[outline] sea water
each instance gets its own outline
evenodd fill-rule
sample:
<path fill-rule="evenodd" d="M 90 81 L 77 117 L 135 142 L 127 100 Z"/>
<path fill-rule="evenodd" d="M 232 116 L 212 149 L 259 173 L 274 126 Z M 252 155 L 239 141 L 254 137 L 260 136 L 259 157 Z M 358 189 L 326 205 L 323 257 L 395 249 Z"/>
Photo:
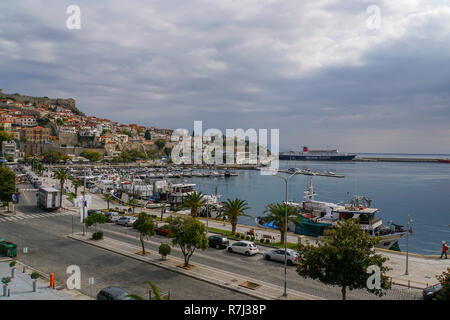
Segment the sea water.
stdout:
<path fill-rule="evenodd" d="M 342 162 L 308 161 L 280 161 L 280 169 L 297 168 L 318 171 L 329 171 L 344 175 L 344 178 L 324 177 L 316 176 L 312 178 L 317 200 L 339 203 L 348 203 L 354 195 L 366 196 L 372 199 L 372 206 L 381 210 L 376 214 L 386 223 L 390 221 L 402 225 L 406 228 L 409 214 L 412 218 L 412 228 L 413 232 L 409 237 L 409 251 L 421 254 L 440 254 L 442 240 L 450 242 L 450 163 L 369 162 L 346 161 Z M 258 170 L 236 170 L 240 175 L 227 178 L 205 178 L 193 177 L 188 180 L 196 184 L 196 190 L 208 194 L 214 194 L 217 186 L 217 193 L 222 195 L 221 200 L 237 198 L 245 199 L 251 208 L 245 212 L 250 217 L 240 217 L 239 223 L 250 225 L 256 225 L 254 218 L 263 215 L 267 204 L 285 201 L 285 181 L 277 177 L 261 175 Z M 288 190 L 288 199 L 300 202 L 303 198 L 304 192 L 308 187 L 310 176 L 296 175 L 289 179 Z M 399 245 L 402 251 L 406 251 L 406 236 L 399 241 Z M 429 155 L 428 158 L 448 158 L 448 155 L 442 156 Z M 362 154 L 358 156 L 376 156 L 373 154 Z M 420 157 L 420 155 L 408 155 L 408 157 Z M 278 173 L 286 177 L 288 174 Z"/>

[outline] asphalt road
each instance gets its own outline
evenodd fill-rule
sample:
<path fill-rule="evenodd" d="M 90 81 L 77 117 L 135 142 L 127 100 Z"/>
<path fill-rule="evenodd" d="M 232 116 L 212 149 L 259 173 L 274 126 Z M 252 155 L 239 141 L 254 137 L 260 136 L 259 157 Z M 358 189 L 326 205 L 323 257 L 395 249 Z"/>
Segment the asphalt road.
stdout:
<path fill-rule="evenodd" d="M 82 244 L 65 236 L 72 232 L 72 216 L 66 216 L 30 219 L 0 223 L 0 235 L 22 246 L 28 246 L 30 252 L 25 259 L 30 264 L 46 272 L 56 272 L 57 279 L 66 279 L 65 268 L 72 263 L 81 266 L 82 275 L 87 274 L 82 279 L 82 291 L 89 294 L 88 277 L 95 277 L 94 293 L 107 285 L 116 285 L 122 287 L 130 292 L 142 295 L 146 293 L 146 288 L 142 281 L 150 280 L 159 285 L 162 291 L 170 290 L 176 299 L 249 299 L 250 297 L 206 283 L 100 249 Z M 196 262 L 220 269 L 283 286 L 284 280 L 284 271 L 282 263 L 264 260 L 261 254 L 249 257 L 220 250 L 209 248 L 205 251 L 197 250 L 190 260 L 194 265 Z M 295 267 L 288 267 L 287 275 L 289 288 L 328 299 L 341 299 L 340 288 L 324 285 L 318 281 L 302 278 L 296 274 Z M 140 246 L 136 232 L 132 228 L 109 224 L 101 226 L 106 236 Z M 382 299 L 420 299 L 421 291 L 393 287 Z M 35 195 L 31 192 L 21 198 L 22 203 L 18 206 L 17 210 L 27 215 L 43 212 L 33 204 Z M 348 299 L 381 299 L 363 290 L 348 291 Z M 146 244 L 147 248 L 157 251 L 159 243 L 168 242 L 167 238 L 155 234 Z M 74 216 L 74 232 L 82 231 L 82 226 Z M 182 258 L 181 250 L 174 248 L 170 254 Z"/>
<path fill-rule="evenodd" d="M 64 284 L 69 276 L 66 272 L 68 265 L 78 265 L 81 270 L 81 292 L 90 295 L 89 277 L 94 277 L 95 283 L 92 288 L 94 295 L 103 288 L 111 285 L 120 287 L 131 293 L 148 298 L 148 285 L 143 282 L 149 280 L 156 284 L 161 291 L 170 291 L 172 299 L 205 300 L 254 300 L 251 297 L 229 290 L 133 259 L 75 241 L 66 237 L 72 231 L 72 216 L 51 216 L 33 205 L 35 193 L 31 192 L 21 196 L 21 202 L 16 211 L 30 217 L 14 221 L 4 221 L 0 223 L 0 236 L 18 245 L 18 260 L 47 273 L 55 272 L 57 282 Z M 21 249 L 28 246 L 28 252 L 26 256 Z M 32 216 L 41 213 L 49 217 L 36 217 Z M 81 231 L 81 223 L 75 222 L 76 227 Z"/>

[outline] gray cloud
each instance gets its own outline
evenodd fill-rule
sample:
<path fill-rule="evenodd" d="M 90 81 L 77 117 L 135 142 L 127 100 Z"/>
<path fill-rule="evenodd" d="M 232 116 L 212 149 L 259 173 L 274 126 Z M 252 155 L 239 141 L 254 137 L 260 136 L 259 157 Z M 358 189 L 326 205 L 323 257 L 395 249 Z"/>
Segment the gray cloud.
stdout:
<path fill-rule="evenodd" d="M 317 147 L 335 146 L 347 151 L 374 152 L 427 152 L 446 153 L 450 150 L 449 127 L 450 114 L 449 99 L 450 11 L 442 1 L 347 1 L 343 4 L 337 1 L 269 1 L 138 1 L 39 1 L 4 2 L 0 3 L 0 87 L 6 92 L 76 98 L 78 106 L 86 113 L 122 122 L 173 128 L 181 127 L 192 128 L 194 120 L 204 120 L 204 128 L 280 128 L 282 148 L 296 148 L 304 144 Z M 82 14 L 82 29 L 74 31 L 65 29 L 67 5 L 79 4 Z M 372 4 L 381 6 L 382 28 L 377 31 L 366 29 L 367 9 Z"/>

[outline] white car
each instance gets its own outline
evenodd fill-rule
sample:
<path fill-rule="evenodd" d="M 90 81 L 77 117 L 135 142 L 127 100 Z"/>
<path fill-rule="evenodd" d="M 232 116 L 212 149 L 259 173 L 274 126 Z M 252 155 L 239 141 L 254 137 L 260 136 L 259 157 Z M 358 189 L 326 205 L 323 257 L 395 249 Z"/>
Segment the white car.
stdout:
<path fill-rule="evenodd" d="M 228 252 L 234 252 L 244 254 L 248 256 L 257 254 L 259 251 L 255 244 L 255 243 L 248 241 L 239 241 L 235 242 L 227 248 Z"/>
<path fill-rule="evenodd" d="M 272 260 L 282 262 L 284 263 L 285 259 L 285 250 L 283 249 L 277 249 L 265 253 L 263 257 L 267 260 Z M 298 263 L 298 253 L 295 251 L 291 249 L 287 249 L 286 252 L 286 264 L 289 265 L 293 265 Z"/>
<path fill-rule="evenodd" d="M 116 222 L 116 224 L 127 226 L 132 226 L 133 224 L 137 219 L 134 217 L 126 216 L 124 217 L 120 217 Z"/>

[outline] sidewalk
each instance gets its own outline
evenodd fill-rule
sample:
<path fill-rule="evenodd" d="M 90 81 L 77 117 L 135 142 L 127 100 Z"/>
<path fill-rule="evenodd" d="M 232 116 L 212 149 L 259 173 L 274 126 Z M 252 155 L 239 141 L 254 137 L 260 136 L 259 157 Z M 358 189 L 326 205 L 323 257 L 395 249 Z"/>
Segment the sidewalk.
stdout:
<path fill-rule="evenodd" d="M 67 237 L 92 245 L 138 260 L 158 266 L 200 280 L 204 281 L 257 298 L 266 300 L 285 299 L 282 295 L 283 293 L 283 288 L 269 283 L 214 268 L 197 263 L 193 264 L 191 268 L 183 268 L 184 260 L 169 255 L 167 260 L 163 261 L 160 254 L 155 251 L 146 249 L 151 254 L 145 257 L 136 253 L 141 251 L 141 247 L 132 245 L 119 241 L 108 238 L 98 241 L 90 240 L 90 234 L 83 237 L 81 233 L 77 234 L 71 235 Z M 323 300 L 321 298 L 297 291 L 288 289 L 287 291 L 288 295 L 287 299 L 294 300 Z M 248 288 L 254 286 L 253 289 Z"/>
<path fill-rule="evenodd" d="M 23 264 L 17 260 L 15 276 L 8 285 L 10 292 L 10 296 L 3 296 L 3 284 L 1 287 L 0 296 L 0 300 L 89 300 L 90 298 L 75 290 L 56 290 L 49 287 L 49 281 L 46 279 L 50 276 L 39 272 L 41 276 L 38 280 L 37 292 L 33 292 L 33 284 L 34 280 L 31 279 L 30 275 L 35 269 L 27 266 L 26 272 L 23 274 Z M 7 277 L 11 277 L 11 269 L 9 266 L 10 259 L 2 259 L 0 262 L 0 278 Z"/>
<path fill-rule="evenodd" d="M 441 274 L 450 267 L 450 259 L 439 259 L 439 256 L 425 256 L 409 253 L 408 264 L 408 271 L 409 275 L 404 275 L 406 270 L 406 253 L 376 248 L 377 253 L 390 259 L 385 264 L 393 270 L 386 272 L 393 284 L 419 289 L 422 289 L 438 282 L 436 276 Z M 257 241 L 264 235 L 272 237 L 272 241 L 280 242 L 280 233 L 276 230 L 268 229 L 256 226 L 249 226 L 238 224 L 236 230 L 237 233 L 245 234 L 252 228 L 255 232 Z M 208 221 L 208 227 L 232 232 L 231 224 L 227 222 L 224 227 L 224 223 L 210 218 Z M 307 240 L 312 244 L 316 243 L 314 238 L 302 236 L 289 232 L 287 236 L 289 243 L 296 243 Z M 145 209 L 142 211 L 160 216 L 160 209 Z M 97 194 L 90 194 L 98 206 L 103 200 Z M 178 213 L 167 211 L 163 217 L 183 215 Z M 206 218 L 200 217 L 198 219 L 206 225 Z M 255 243 L 260 247 L 270 249 L 261 245 L 259 242 Z M 139 213 L 142 209 L 140 208 L 135 210 Z M 116 207 L 112 204 L 111 207 Z"/>

